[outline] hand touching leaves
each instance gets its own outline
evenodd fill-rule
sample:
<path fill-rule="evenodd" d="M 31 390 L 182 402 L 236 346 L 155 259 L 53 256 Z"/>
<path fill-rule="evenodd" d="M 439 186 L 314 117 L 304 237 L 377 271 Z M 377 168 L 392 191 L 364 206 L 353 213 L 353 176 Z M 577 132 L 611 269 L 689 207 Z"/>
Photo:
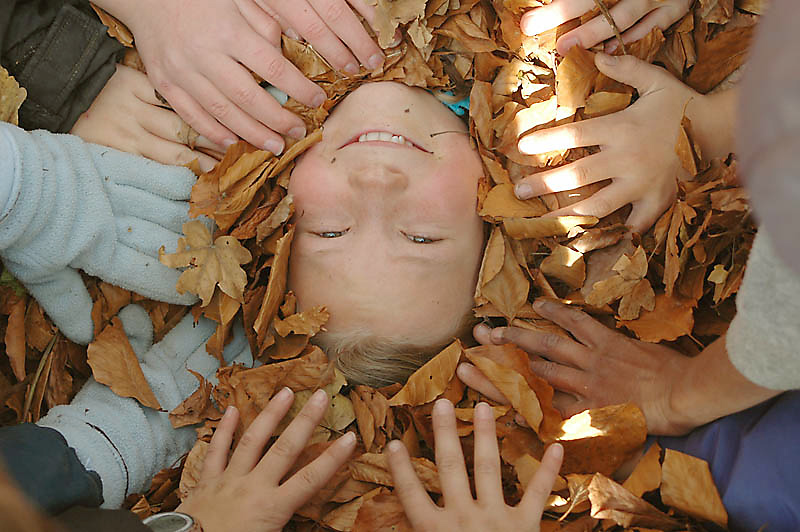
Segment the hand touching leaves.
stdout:
<path fill-rule="evenodd" d="M 515 191 L 520 200 L 548 193 L 574 189 L 611 178 L 612 183 L 585 200 L 555 211 L 550 215 L 588 215 L 603 217 L 630 203 L 634 206 L 626 223 L 636 232 L 645 232 L 672 202 L 677 190 L 677 180 L 687 174 L 675 149 L 684 113 L 693 105 L 701 106 L 705 97 L 674 78 L 665 70 L 630 56 L 616 57 L 597 53 L 595 63 L 603 74 L 634 87 L 639 91 L 640 99 L 625 110 L 613 114 L 538 131 L 522 137 L 518 143 L 521 153 L 534 154 L 564 149 L 599 145 L 602 151 L 561 167 L 525 177 L 517 185 Z"/>
<path fill-rule="evenodd" d="M 487 403 L 479 403 L 475 409 L 474 425 L 475 437 L 475 481 L 477 501 L 472 495 L 457 431 L 453 405 L 447 399 L 439 399 L 433 409 L 436 461 L 444 499 L 443 508 L 434 504 L 414 472 L 405 447 L 398 440 L 389 444 L 389 463 L 398 496 L 414 529 L 423 532 L 446 531 L 506 531 L 511 530 L 538 531 L 543 510 L 560 467 L 563 451 L 559 444 L 552 445 L 544 455 L 541 466 L 528 485 L 520 503 L 513 507 L 507 505 L 504 500 L 500 472 L 500 461 L 493 412 Z"/>
<path fill-rule="evenodd" d="M 199 483 L 177 510 L 191 515 L 202 527 L 205 532 L 221 532 L 231 530 L 246 532 L 280 531 L 295 511 L 321 489 L 349 457 L 355 447 L 356 437 L 351 431 L 343 435 L 316 459 L 287 480 L 282 481 L 304 448 L 328 407 L 327 394 L 321 390 L 317 391 L 262 458 L 264 447 L 293 402 L 292 390 L 285 388 L 275 396 L 245 432 L 228 462 L 228 452 L 239 417 L 236 408 L 229 409 L 221 421 L 208 448 Z"/>
<path fill-rule="evenodd" d="M 623 42 L 633 42 L 646 36 L 655 27 L 664 30 L 677 21 L 687 13 L 691 4 L 691 0 L 622 0 L 609 10 L 612 17 L 622 34 Z M 555 0 L 546 6 L 533 9 L 524 14 L 521 20 L 521 28 L 524 33 L 532 36 L 552 28 L 597 9 L 597 0 Z M 615 36 L 615 32 L 603 14 L 599 14 L 577 28 L 562 35 L 557 42 L 557 51 L 564 56 L 575 45 L 588 49 Z M 611 52 L 619 45 L 615 37 L 606 46 L 606 51 Z"/>

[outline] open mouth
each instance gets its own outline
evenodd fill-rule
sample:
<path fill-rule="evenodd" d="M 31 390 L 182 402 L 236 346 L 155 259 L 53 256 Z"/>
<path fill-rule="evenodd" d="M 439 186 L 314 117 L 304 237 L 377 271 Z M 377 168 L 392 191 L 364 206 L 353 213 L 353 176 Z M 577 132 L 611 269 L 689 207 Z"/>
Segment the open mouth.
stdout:
<path fill-rule="evenodd" d="M 378 142 L 392 144 L 402 147 L 414 148 L 426 153 L 433 153 L 425 149 L 406 137 L 398 134 L 386 131 L 369 131 L 358 134 L 340 147 L 340 149 L 354 144 L 372 142 Z"/>

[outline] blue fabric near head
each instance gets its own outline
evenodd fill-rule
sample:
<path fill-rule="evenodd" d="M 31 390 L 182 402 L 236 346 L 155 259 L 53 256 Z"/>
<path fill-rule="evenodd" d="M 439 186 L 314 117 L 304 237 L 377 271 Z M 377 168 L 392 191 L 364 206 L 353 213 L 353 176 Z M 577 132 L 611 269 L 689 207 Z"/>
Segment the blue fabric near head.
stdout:
<path fill-rule="evenodd" d="M 469 95 L 463 99 L 455 103 L 441 102 L 445 105 L 458 116 L 464 116 L 469 110 L 470 102 Z M 451 91 L 444 91 L 443 94 L 451 96 L 455 94 Z"/>

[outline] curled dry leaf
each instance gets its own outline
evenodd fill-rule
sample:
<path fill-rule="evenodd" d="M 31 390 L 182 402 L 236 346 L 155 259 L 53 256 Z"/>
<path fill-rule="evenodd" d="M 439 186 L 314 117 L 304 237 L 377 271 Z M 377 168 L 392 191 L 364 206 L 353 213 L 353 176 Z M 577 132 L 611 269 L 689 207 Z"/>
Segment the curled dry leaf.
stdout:
<path fill-rule="evenodd" d="M 169 267 L 188 267 L 179 278 L 176 289 L 179 293 L 191 292 L 199 296 L 204 306 L 210 304 L 216 285 L 229 296 L 241 303 L 243 302 L 243 293 L 247 277 L 240 265 L 250 262 L 252 256 L 234 237 L 222 236 L 213 241 L 210 231 L 201 221 L 190 221 L 182 225 L 185 238 L 179 238 L 177 253 L 165 254 L 163 245 L 159 251 L 159 261 Z"/>
<path fill-rule="evenodd" d="M 530 289 L 530 283 L 518 261 L 509 240 L 504 238 L 499 227 L 495 227 L 486 251 L 479 278 L 475 299 L 478 304 L 490 303 L 511 322 L 525 303 Z"/>
<path fill-rule="evenodd" d="M 549 256 L 542 261 L 539 267 L 544 274 L 558 279 L 575 289 L 582 287 L 584 283 L 586 275 L 585 263 L 583 258 L 583 254 L 565 246 L 560 245 L 556 245 Z"/>
<path fill-rule="evenodd" d="M 662 470 L 661 497 L 664 503 L 701 520 L 711 521 L 723 527 L 727 527 L 728 516 L 713 480 L 707 462 L 701 459 L 672 450 L 667 448 L 665 455 Z"/>
<path fill-rule="evenodd" d="M 19 382 L 24 381 L 26 374 L 25 364 L 26 356 L 26 337 L 24 324 L 27 305 L 27 297 L 16 297 L 16 301 L 10 304 L 10 311 L 5 332 L 5 351 L 10 363 L 14 375 Z"/>
<path fill-rule="evenodd" d="M 211 391 L 214 386 L 200 374 L 192 370 L 187 368 L 198 380 L 198 389 L 172 410 L 169 414 L 169 419 L 171 424 L 175 428 L 196 424 L 207 419 L 215 420 L 219 420 L 222 414 L 217 410 L 211 400 Z"/>
<path fill-rule="evenodd" d="M 89 344 L 87 351 L 88 362 L 95 380 L 110 387 L 113 392 L 122 397 L 130 397 L 135 399 L 145 406 L 160 411 L 161 407 L 143 373 L 136 355 L 133 350 L 123 328 L 121 320 L 116 316 L 93 342 Z"/>
<path fill-rule="evenodd" d="M 321 306 L 317 306 L 304 312 L 293 314 L 282 320 L 276 318 L 274 322 L 275 330 L 280 336 L 285 337 L 292 333 L 310 336 L 317 334 L 328 320 L 330 316 L 326 308 Z"/>
<path fill-rule="evenodd" d="M 642 499 L 637 497 L 620 485 L 600 473 L 596 473 L 589 486 L 589 498 L 591 502 L 591 513 L 592 517 L 612 520 L 619 525 L 627 528 L 633 526 L 650 527 L 665 531 L 677 530 L 681 524 Z"/>
<path fill-rule="evenodd" d="M 413 529 L 405 516 L 402 505 L 398 497 L 387 490 L 383 490 L 377 495 L 365 501 L 360 508 L 351 532 L 412 532 Z"/>
<path fill-rule="evenodd" d="M 463 348 L 460 341 L 456 340 L 410 376 L 408 380 L 401 390 L 389 400 L 389 406 L 407 405 L 416 406 L 430 402 L 443 393 L 448 384 L 454 377 L 456 368 L 462 356 Z"/>
<path fill-rule="evenodd" d="M 578 46 L 574 46 L 559 65 L 556 71 L 556 92 L 559 106 L 575 109 L 583 107 L 599 73 L 594 62 L 594 54 Z"/>
<path fill-rule="evenodd" d="M 205 460 L 205 458 L 209 443 L 201 439 L 198 439 L 188 454 L 186 458 L 180 479 L 178 493 L 181 500 L 185 500 L 189 494 L 198 484 Z"/>

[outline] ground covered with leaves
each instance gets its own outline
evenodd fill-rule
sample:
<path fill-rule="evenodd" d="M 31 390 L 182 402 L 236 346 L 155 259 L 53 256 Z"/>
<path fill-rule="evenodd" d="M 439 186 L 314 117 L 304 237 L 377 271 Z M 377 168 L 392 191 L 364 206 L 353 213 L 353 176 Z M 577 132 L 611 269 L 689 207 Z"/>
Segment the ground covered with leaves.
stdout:
<path fill-rule="evenodd" d="M 552 405 L 553 389 L 529 370 L 527 354 L 513 345 L 469 347 L 455 341 L 403 384 L 380 389 L 348 384 L 311 340 L 329 318 L 324 307 L 297 313 L 294 295 L 285 291 L 288 258 L 294 233 L 292 197 L 286 193 L 295 158 L 321 138 L 321 126 L 332 106 L 362 83 L 387 79 L 429 89 L 471 90 L 470 130 L 487 171 L 479 186 L 479 214 L 492 226 L 476 291 L 475 315 L 526 328 L 569 334 L 537 316 L 529 302 L 544 295 L 581 307 L 608 325 L 646 342 L 665 343 L 691 356 L 724 333 L 735 312 L 734 301 L 755 231 L 733 159 L 706 161 L 692 140 L 691 125 L 686 119 L 676 150 L 691 178 L 680 181 L 677 200 L 648 233 L 625 239 L 626 208 L 602 219 L 583 216 L 541 218 L 543 214 L 586 198 L 607 183 L 523 201 L 514 198 L 513 182 L 523 175 L 572 162 L 598 150 L 583 148 L 532 156 L 518 152 L 515 142 L 521 133 L 619 111 L 637 98 L 634 90 L 597 72 L 591 51 L 575 49 L 563 58 L 555 53 L 555 39 L 581 22 L 573 21 L 536 37 L 524 37 L 518 29 L 521 13 L 547 0 L 378 0 L 378 39 L 386 47 L 401 26 L 405 40 L 389 50 L 383 69 L 346 78 L 334 71 L 307 45 L 284 37 L 284 53 L 330 97 L 322 109 L 309 109 L 290 99 L 288 107 L 303 117 L 312 133 L 278 157 L 243 143 L 232 146 L 214 171 L 201 175 L 192 192 L 191 214 L 212 217 L 218 228 L 213 236 L 200 222 L 189 222 L 177 253 L 162 256 L 162 263 L 186 268 L 178 287 L 198 294 L 202 301 L 190 311 L 219 323 L 206 349 L 219 358 L 235 317 L 241 315 L 254 357 L 265 364 L 257 368 L 221 367 L 216 387 L 201 378 L 198 390 L 169 415 L 175 427 L 201 423 L 199 441 L 181 463 L 158 474 L 148 493 L 130 497 L 129 504 L 140 516 L 174 508 L 194 484 L 213 428 L 227 404 L 239 407 L 243 431 L 276 391 L 287 385 L 296 392 L 295 414 L 315 389 L 324 388 L 332 398 L 331 408 L 296 467 L 311 461 L 342 432 L 354 431 L 360 443 L 354 458 L 290 523 L 289 530 L 410 530 L 392 486 L 383 451 L 390 438 L 403 440 L 426 487 L 435 498 L 440 491 L 432 449 L 431 409 L 434 399 L 447 396 L 455 405 L 465 454 L 471 461 L 473 407 L 482 398 L 454 377 L 458 361 L 472 361 L 510 399 L 511 406 L 493 406 L 503 462 L 503 484 L 508 501 L 518 500 L 548 443 L 559 442 L 565 447 L 565 462 L 549 503 L 541 530 L 704 530 L 726 525 L 727 517 L 705 462 L 653 445 L 622 486 L 610 478 L 617 468 L 641 449 L 648 429 L 637 406 L 621 405 L 587 411 L 565 420 Z M 68 402 L 90 375 L 122 395 L 159 408 L 115 315 L 125 305 L 137 301 L 151 314 L 158 342 L 190 309 L 151 301 L 94 279 L 86 279 L 93 299 L 96 339 L 87 349 L 65 340 L 21 286 L 4 273 L 0 283 L 0 333 L 6 356 L 0 357 L 0 424 L 36 421 L 51 407 Z M 741 65 L 764 2 L 757 0 L 698 0 L 690 13 L 666 32 L 655 30 L 624 52 L 661 65 L 701 93 L 715 88 Z M 1 88 L 3 119 L 13 120 L 13 82 L 6 77 Z M 131 43 L 124 27 L 106 19 L 116 37 Z"/>

